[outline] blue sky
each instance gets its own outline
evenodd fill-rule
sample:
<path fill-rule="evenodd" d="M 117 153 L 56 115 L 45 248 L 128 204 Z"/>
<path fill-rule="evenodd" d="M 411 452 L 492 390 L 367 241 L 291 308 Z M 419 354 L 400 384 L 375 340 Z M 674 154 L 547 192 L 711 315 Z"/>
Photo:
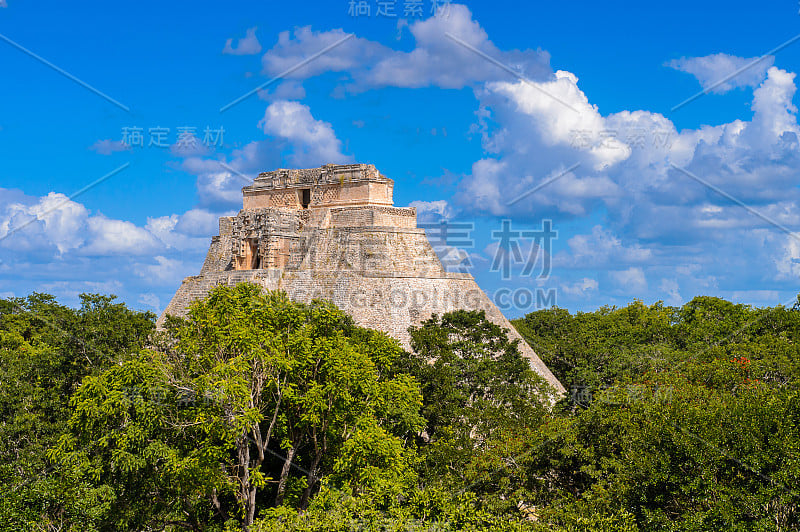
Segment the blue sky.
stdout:
<path fill-rule="evenodd" d="M 753 305 L 779 305 L 795 298 L 800 272 L 800 147 L 795 96 L 800 56 L 800 31 L 800 5 L 790 3 L 680 2 L 633 5 L 627 2 L 474 2 L 445 5 L 432 17 L 432 0 L 419 1 L 422 16 L 403 0 L 392 1 L 396 18 L 378 14 L 379 1 L 369 0 L 370 14 L 352 15 L 349 0 L 318 2 L 128 2 L 85 4 L 0 0 L 0 59 L 6 73 L 0 85 L 0 296 L 19 296 L 42 290 L 73 304 L 81 292 L 114 293 L 136 308 L 162 311 L 183 277 L 198 273 L 218 216 L 240 209 L 243 177 L 279 167 L 309 167 L 331 162 L 370 162 L 395 181 L 395 205 L 416 205 L 422 222 L 472 224 L 468 241 L 439 249 L 443 256 L 462 258 L 483 288 L 513 317 L 537 308 L 536 298 L 576 311 L 639 300 L 682 304 L 697 295 L 715 295 Z M 496 236 L 505 219 L 514 230 L 533 231 L 550 219 L 558 234 L 548 254 L 541 248 L 534 268 L 525 269 L 532 240 L 502 243 Z M 287 70 L 292 71 L 234 106 L 220 109 Z M 296 64 L 341 40 L 340 44 L 299 69 Z M 712 85 L 710 92 L 675 110 L 676 105 Z M 142 147 L 125 132 L 142 131 Z M 510 276 L 496 270 L 508 260 Z"/>

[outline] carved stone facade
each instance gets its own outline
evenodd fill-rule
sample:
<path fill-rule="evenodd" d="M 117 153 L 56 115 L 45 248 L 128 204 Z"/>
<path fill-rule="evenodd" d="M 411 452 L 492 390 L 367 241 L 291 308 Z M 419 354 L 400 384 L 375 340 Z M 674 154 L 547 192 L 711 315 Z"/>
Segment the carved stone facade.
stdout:
<path fill-rule="evenodd" d="M 348 165 L 331 165 L 310 169 L 277 170 L 260 174 L 251 186 L 243 188 L 244 208 L 234 217 L 220 218 L 220 235 L 213 237 L 200 275 L 186 278 L 159 320 L 162 324 L 166 314 L 184 315 L 188 306 L 219 284 L 231 285 L 249 280 L 270 290 L 283 289 L 293 300 L 306 301 L 318 298 L 331 300 L 363 326 L 382 330 L 409 346 L 408 326 L 419 324 L 433 314 L 441 314 L 458 309 L 483 309 L 490 320 L 507 329 L 511 337 L 521 339 L 520 349 L 533 368 L 561 393 L 566 391 L 469 274 L 446 272 L 422 230 L 416 227 L 416 209 L 394 207 L 392 201 L 393 181 L 380 174 L 372 164 Z"/>

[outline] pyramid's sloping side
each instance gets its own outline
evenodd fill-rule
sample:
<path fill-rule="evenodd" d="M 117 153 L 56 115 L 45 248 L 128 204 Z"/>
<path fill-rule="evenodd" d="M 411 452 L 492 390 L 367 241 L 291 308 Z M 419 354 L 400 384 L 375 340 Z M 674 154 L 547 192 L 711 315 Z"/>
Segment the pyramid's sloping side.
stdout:
<path fill-rule="evenodd" d="M 520 340 L 520 349 L 535 371 L 547 380 L 560 395 L 566 392 L 561 384 L 469 274 L 446 272 L 427 239 L 424 230 L 414 227 L 400 228 L 383 226 L 310 228 L 304 231 L 290 261 L 291 267 L 244 270 L 232 270 L 231 238 L 222 219 L 220 236 L 214 237 L 200 275 L 186 278 L 159 320 L 161 325 L 167 314 L 181 317 L 192 302 L 203 298 L 217 285 L 233 285 L 243 282 L 253 282 L 268 290 L 283 290 L 295 301 L 309 302 L 313 299 L 327 299 L 352 316 L 359 325 L 383 331 L 400 341 L 405 348 L 409 348 L 410 339 L 408 327 L 420 324 L 434 314 L 440 315 L 455 310 L 483 310 L 492 322 L 508 330 L 511 337 Z"/>
<path fill-rule="evenodd" d="M 253 282 L 268 290 L 283 290 L 295 301 L 309 302 L 316 298 L 329 300 L 353 317 L 359 325 L 383 331 L 397 339 L 408 349 L 410 342 L 408 328 L 413 325 L 419 325 L 433 314 L 441 315 L 454 310 L 484 310 L 488 319 L 509 331 L 509 337 L 520 340 L 520 349 L 535 371 L 547 380 L 561 395 L 566 390 L 502 313 L 478 286 L 471 276 L 450 273 L 437 277 L 402 277 L 370 275 L 338 271 L 304 271 L 286 272 L 279 269 L 214 272 L 186 278 L 163 314 L 185 315 L 185 310 L 193 301 L 205 297 L 212 288 L 218 285 L 233 285 L 243 282 Z"/>

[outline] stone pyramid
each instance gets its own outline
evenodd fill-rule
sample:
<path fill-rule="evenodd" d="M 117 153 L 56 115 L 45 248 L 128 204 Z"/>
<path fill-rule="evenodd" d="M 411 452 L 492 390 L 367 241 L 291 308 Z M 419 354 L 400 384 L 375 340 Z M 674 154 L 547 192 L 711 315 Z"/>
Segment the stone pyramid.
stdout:
<path fill-rule="evenodd" d="M 478 286 L 471 274 L 447 272 L 428 241 L 424 230 L 417 227 L 415 208 L 393 207 L 393 182 L 369 164 L 329 165 L 310 169 L 280 169 L 260 174 L 251 185 L 243 188 L 243 209 L 234 217 L 222 217 L 219 222 L 219 236 L 214 236 L 200 275 L 185 278 L 159 320 L 162 324 L 166 315 L 184 315 L 188 306 L 195 300 L 205 297 L 214 286 L 250 281 L 270 290 L 282 289 L 294 300 L 307 302 L 316 298 L 330 300 L 353 317 L 359 325 L 384 331 L 409 348 L 408 326 L 418 325 L 434 313 L 440 315 L 456 309 L 483 309 L 488 319 L 508 330 L 512 338 L 520 339 L 520 349 L 534 370 L 544 377 L 560 394 L 565 389 L 500 311 Z"/>

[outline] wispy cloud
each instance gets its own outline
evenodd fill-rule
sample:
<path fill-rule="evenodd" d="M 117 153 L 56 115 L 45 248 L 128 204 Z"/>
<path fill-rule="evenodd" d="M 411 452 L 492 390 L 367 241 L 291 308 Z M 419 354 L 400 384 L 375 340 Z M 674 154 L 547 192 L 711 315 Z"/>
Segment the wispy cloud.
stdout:
<path fill-rule="evenodd" d="M 117 152 L 129 151 L 132 147 L 120 141 L 113 141 L 109 139 L 105 139 L 103 140 L 99 140 L 92 145 L 89 149 L 101 155 L 110 155 Z"/>
<path fill-rule="evenodd" d="M 247 29 L 245 38 L 240 38 L 235 46 L 233 44 L 234 39 L 228 39 L 221 53 L 231 55 L 254 55 L 261 52 L 262 48 L 256 36 L 257 27 Z"/>
<path fill-rule="evenodd" d="M 757 87 L 766 77 L 767 71 L 774 63 L 774 56 L 769 56 L 762 58 L 745 58 L 722 53 L 707 55 L 709 56 L 674 59 L 666 63 L 668 67 L 691 74 L 696 77 L 704 90 L 708 90 L 715 93 L 722 94 L 735 88 L 750 87 Z M 731 76 L 736 72 L 740 74 Z"/>

